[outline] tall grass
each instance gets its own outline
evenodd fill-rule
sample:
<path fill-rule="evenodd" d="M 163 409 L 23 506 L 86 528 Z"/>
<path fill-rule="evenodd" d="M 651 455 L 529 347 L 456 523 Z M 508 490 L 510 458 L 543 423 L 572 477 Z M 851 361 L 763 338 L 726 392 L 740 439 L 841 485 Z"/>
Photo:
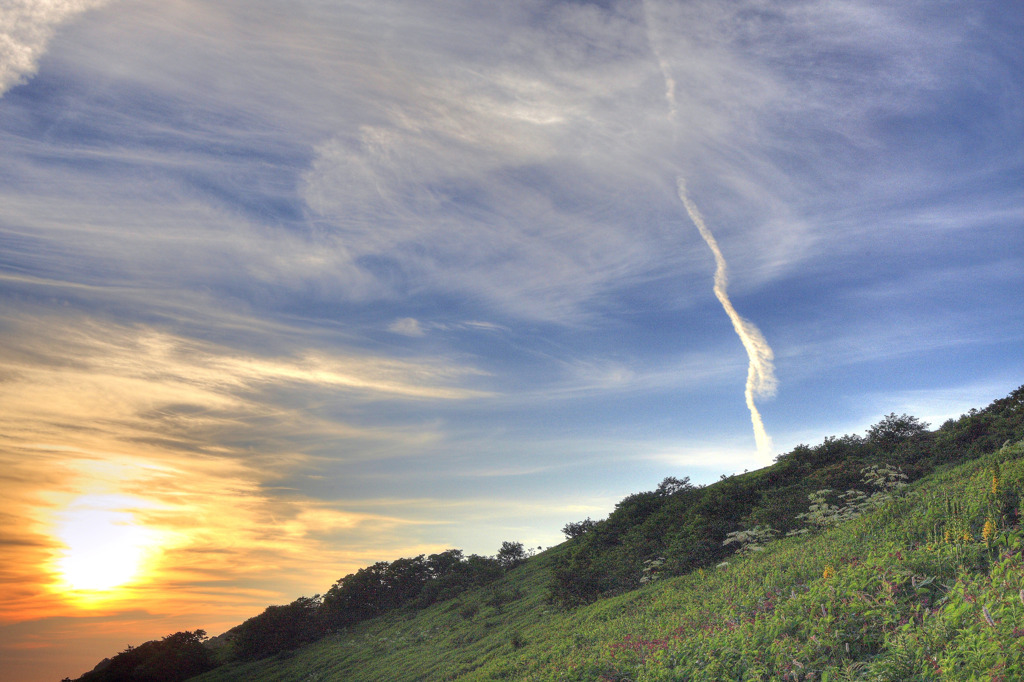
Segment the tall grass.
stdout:
<path fill-rule="evenodd" d="M 1019 524 L 1024 488 L 1024 441 L 961 466 L 936 473 L 907 488 L 903 495 L 860 517 L 815 534 L 776 539 L 748 556 L 735 555 L 724 568 L 697 571 L 677 578 L 653 580 L 638 590 L 573 610 L 559 610 L 545 601 L 549 570 L 564 546 L 539 555 L 495 584 L 421 611 L 400 611 L 357 626 L 288 655 L 251 664 L 225 666 L 196 679 L 206 682 L 233 680 L 552 680 L 656 682 L 674 680 L 1014 680 L 1024 671 L 1024 537 Z"/>

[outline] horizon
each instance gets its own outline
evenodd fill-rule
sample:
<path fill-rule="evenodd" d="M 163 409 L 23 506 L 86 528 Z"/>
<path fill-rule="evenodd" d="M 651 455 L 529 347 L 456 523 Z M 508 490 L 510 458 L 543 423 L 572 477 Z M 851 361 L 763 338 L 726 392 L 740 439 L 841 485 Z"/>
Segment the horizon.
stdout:
<path fill-rule="evenodd" d="M 6 503 L 0 528 L 0 677 L 36 682 L 80 675 L 124 648 L 186 629 L 218 634 L 267 607 L 319 592 L 364 565 L 453 548 L 490 556 L 507 540 L 533 547 L 559 544 L 564 523 L 607 515 L 620 499 L 673 475 L 701 483 L 765 466 L 798 444 L 865 430 L 889 412 L 912 414 L 931 427 L 1005 396 L 1024 382 L 1024 12 L 1005 0 L 951 7 L 915 2 L 786 3 L 546 0 L 488 7 L 456 1 L 382 3 L 27 0 L 0 14 L 0 491 Z"/>

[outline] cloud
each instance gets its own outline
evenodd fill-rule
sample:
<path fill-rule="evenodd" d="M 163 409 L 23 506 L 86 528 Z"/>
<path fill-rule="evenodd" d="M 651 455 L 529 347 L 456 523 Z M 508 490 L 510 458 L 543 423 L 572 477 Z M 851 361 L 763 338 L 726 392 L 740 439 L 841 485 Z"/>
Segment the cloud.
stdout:
<path fill-rule="evenodd" d="M 9 571 L 3 576 L 7 589 L 0 605 L 0 619 L 6 622 L 34 619 L 71 611 L 120 610 L 133 603 L 144 603 L 156 610 L 169 609 L 199 612 L 214 605 L 239 617 L 314 586 L 321 589 L 341 575 L 362 565 L 362 553 L 380 537 L 395 538 L 397 526 L 421 524 L 420 520 L 389 514 L 349 511 L 338 505 L 309 499 L 299 494 L 284 496 L 263 486 L 265 475 L 252 463 L 197 456 L 184 457 L 158 448 L 135 447 L 131 455 L 83 453 L 84 457 L 61 457 L 61 486 L 47 488 L 47 504 L 24 505 L 15 495 L 9 507 L 18 524 L 39 529 L 30 547 L 4 546 L 2 552 L 9 566 L 26 566 L 24 571 Z M 97 515 L 116 517 L 122 532 L 146 535 L 147 550 L 140 575 L 111 595 L 70 593 L 62 581 L 69 561 L 73 561 L 91 517 L 81 511 L 85 504 Z M 24 448 L 39 459 L 46 459 L 45 452 Z M 5 493 L 11 490 L 6 474 L 0 481 Z M 22 475 L 29 468 L 15 464 L 12 471 Z M 323 557 L 311 566 L 309 556 Z M 69 520 L 78 526 L 67 529 Z"/>
<path fill-rule="evenodd" d="M 394 333 L 406 336 L 415 337 L 425 336 L 425 333 L 418 320 L 414 318 L 402 318 L 394 320 L 388 327 L 388 330 Z"/>
<path fill-rule="evenodd" d="M 153 558 L 184 600 L 132 623 L 149 637 L 196 625 L 235 624 L 203 603 L 249 610 L 318 590 L 360 564 L 447 546 L 492 552 L 497 541 L 551 532 L 665 476 L 743 466 L 748 414 L 732 392 L 750 369 L 708 287 L 708 248 L 680 211 L 676 176 L 684 175 L 730 268 L 729 299 L 771 338 L 782 392 L 766 416 L 777 439 L 786 437 L 785 417 L 811 422 L 824 411 L 896 376 L 911 385 L 908 367 L 973 354 L 972 375 L 995 376 L 996 348 L 1019 347 L 1020 159 L 1019 31 L 990 5 L 856 0 L 790 3 L 687 1 L 470 3 L 460 0 L 281 4 L 278 0 L 140 0 L 129 3 L 7 3 L 0 109 L 0 429 L 1 565 L 11 613 L 33 618 L 71 608 L 31 580 L 52 580 L 55 517 L 77 498 L 96 494 L 126 500 L 119 511 L 165 532 L 167 553 Z M 143 584 L 126 599 L 89 607 L 113 615 L 153 596 Z M 569 471 L 582 491 L 571 503 L 557 503 Z M 482 489 L 494 514 L 476 521 Z M 204 615 L 199 622 L 169 619 L 186 611 Z"/>
<path fill-rule="evenodd" d="M 0 360 L 7 376 L 4 404 L 13 429 L 19 420 L 14 415 L 31 416 L 26 423 L 39 423 L 45 414 L 55 423 L 104 424 L 121 429 L 120 436 L 142 437 L 151 425 L 168 429 L 161 435 L 171 438 L 190 430 L 211 437 L 206 429 L 220 422 L 228 426 L 247 414 L 255 419 L 249 428 L 258 428 L 260 419 L 276 420 L 276 415 L 295 420 L 316 432 L 330 427 L 336 436 L 377 438 L 375 431 L 338 425 L 317 427 L 314 416 L 290 408 L 290 401 L 302 395 L 332 394 L 337 400 L 348 394 L 351 400 L 464 400 L 485 398 L 489 392 L 468 385 L 483 375 L 479 370 L 438 359 L 402 360 L 360 352 L 302 351 L 301 355 L 260 356 L 139 325 L 123 326 L 78 316 L 69 320 L 56 316 L 8 324 L 8 342 Z"/>
<path fill-rule="evenodd" d="M 180 609 L 218 601 L 231 609 L 250 608 L 283 595 L 282 575 L 294 591 L 327 581 L 326 573 L 357 567 L 371 536 L 396 538 L 395 527 L 423 522 L 394 515 L 348 511 L 343 504 L 315 498 L 282 482 L 319 476 L 327 459 L 336 467 L 420 446 L 439 436 L 430 424 L 388 424 L 382 415 L 358 416 L 367 400 L 381 410 L 390 401 L 461 401 L 486 397 L 488 393 L 468 386 L 480 372 L 438 359 L 400 360 L 350 353 L 307 352 L 297 356 L 256 356 L 139 325 L 127 327 L 79 317 L 8 321 L 0 363 L 4 389 L 0 402 L 4 440 L 0 447 L 0 490 L 10 522 L 0 537 L 5 595 L 0 611 L 4 620 L 38 618 L 67 609 L 67 601 L 57 588 L 66 550 L 59 540 L 59 514 L 88 499 L 92 508 L 107 499 L 97 513 L 129 520 L 154 538 L 147 576 L 160 575 L 159 585 L 175 584 Z M 119 608 L 135 599 L 157 599 L 148 581 L 121 591 L 115 600 L 103 600 L 102 608 Z M 349 419 L 317 405 L 328 397 L 336 408 L 347 404 Z M 237 588 L 260 588 L 238 603 Z M 324 557 L 324 562 L 310 569 L 309 555 Z"/>
<path fill-rule="evenodd" d="M 59 25 L 86 11 L 106 4 L 107 0 L 10 0 L 0 11 L 0 97 L 12 87 L 24 83 L 37 71 L 38 63 Z"/>
<path fill-rule="evenodd" d="M 164 288 L 201 288 L 262 306 L 390 301 L 417 294 L 448 296 L 476 314 L 482 306 L 515 318 L 583 325 L 624 304 L 622 290 L 672 278 L 673 305 L 691 306 L 704 295 L 701 243 L 679 238 L 673 186 L 676 168 L 690 180 L 735 272 L 733 287 L 738 295 L 792 274 L 824 253 L 846 253 L 852 241 L 833 239 L 832 229 L 863 236 L 900 228 L 922 208 L 870 201 L 909 186 L 915 198 L 934 191 L 929 152 L 907 148 L 902 170 L 883 146 L 901 142 L 877 123 L 939 107 L 944 86 L 962 68 L 954 56 L 980 53 L 975 36 L 956 29 L 966 22 L 923 15 L 915 4 L 809 3 L 765 8 L 761 3 L 578 3 L 470 10 L 458 1 L 433 4 L 430 11 L 305 5 L 303 11 L 281 18 L 273 3 L 140 3 L 90 14 L 50 56 L 54 70 L 82 82 L 102 73 L 117 76 L 107 102 L 77 90 L 52 109 L 79 112 L 50 129 L 78 133 L 32 143 L 11 139 L 16 176 L 53 179 L 54 195 L 13 185 L 3 201 L 65 280 L 104 274 Z M 851 206 L 885 206 L 884 221 L 843 221 Z M 665 68 L 674 81 L 675 125 L 667 120 Z M 171 252 L 173 271 L 152 255 Z M 84 119 L 90 127 L 81 131 L 64 121 Z"/>

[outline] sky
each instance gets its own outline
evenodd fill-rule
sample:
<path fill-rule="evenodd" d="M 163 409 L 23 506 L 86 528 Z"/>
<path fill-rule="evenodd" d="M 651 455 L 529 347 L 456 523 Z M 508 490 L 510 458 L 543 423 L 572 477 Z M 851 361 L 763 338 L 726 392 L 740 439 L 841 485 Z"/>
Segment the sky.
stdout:
<path fill-rule="evenodd" d="M 105 656 L 185 628 L 217 634 L 269 606 L 324 591 L 337 579 L 369 563 L 453 548 L 488 555 L 509 539 L 535 548 L 558 544 L 564 523 L 608 515 L 618 500 L 673 475 L 702 483 L 767 464 L 796 445 L 863 430 L 889 412 L 914 414 L 935 426 L 1024 385 L 1024 7 L 1016 0 L 964 2 L 925 0 L 523 0 L 509 4 L 440 0 L 0 0 L 0 500 L 0 678 L 33 681 L 80 675 Z"/>

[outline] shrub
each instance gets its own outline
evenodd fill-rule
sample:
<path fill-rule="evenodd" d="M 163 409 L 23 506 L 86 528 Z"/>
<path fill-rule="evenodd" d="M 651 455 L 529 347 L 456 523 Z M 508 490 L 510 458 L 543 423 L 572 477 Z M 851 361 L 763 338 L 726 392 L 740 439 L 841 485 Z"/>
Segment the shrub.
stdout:
<path fill-rule="evenodd" d="M 566 537 L 568 539 L 573 539 L 579 537 L 592 530 L 598 524 L 589 518 L 582 521 L 568 523 L 562 528 L 562 532 Z"/>
<path fill-rule="evenodd" d="M 734 531 L 728 534 L 722 544 L 725 545 L 734 544 L 738 544 L 738 553 L 743 554 L 749 554 L 765 550 L 765 546 L 770 542 L 778 535 L 779 532 L 769 526 L 764 527 L 756 526 L 746 530 Z"/>

